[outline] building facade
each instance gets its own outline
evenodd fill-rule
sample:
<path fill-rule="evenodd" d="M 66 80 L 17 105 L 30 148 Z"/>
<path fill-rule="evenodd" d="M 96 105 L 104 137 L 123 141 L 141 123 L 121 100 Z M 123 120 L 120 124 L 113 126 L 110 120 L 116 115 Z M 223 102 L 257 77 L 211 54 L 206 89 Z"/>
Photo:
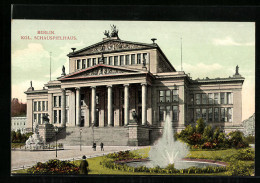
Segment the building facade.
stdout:
<path fill-rule="evenodd" d="M 19 131 L 23 134 L 27 131 L 26 130 L 27 117 L 11 117 L 11 130 L 16 132 Z"/>
<path fill-rule="evenodd" d="M 244 79 L 238 72 L 238 65 L 235 73 L 232 77 L 211 79 L 207 78 L 194 80 L 183 71 L 176 71 L 159 46 L 155 43 L 148 44 L 132 42 L 120 40 L 118 36 L 108 36 L 103 41 L 79 50 L 71 49 L 74 51 L 68 54 L 69 60 L 69 73 L 65 74 L 65 68 L 63 67 L 61 76 L 57 80 L 49 81 L 42 90 L 34 90 L 33 85 L 26 91 L 27 97 L 27 129 L 31 129 L 34 122 L 42 124 L 44 115 L 48 115 L 51 124 L 61 127 L 73 128 L 77 127 L 86 128 L 93 127 L 101 129 L 114 128 L 128 128 L 127 137 L 137 142 L 144 141 L 148 144 L 155 140 L 159 136 L 164 123 L 165 114 L 170 114 L 173 122 L 174 129 L 178 131 L 184 129 L 185 125 L 195 123 L 197 119 L 202 118 L 209 124 L 216 126 L 220 126 L 227 132 L 240 128 L 242 120 L 242 87 Z M 134 112 L 137 116 L 137 121 L 132 117 Z M 137 145 L 141 143 L 133 143 Z"/>

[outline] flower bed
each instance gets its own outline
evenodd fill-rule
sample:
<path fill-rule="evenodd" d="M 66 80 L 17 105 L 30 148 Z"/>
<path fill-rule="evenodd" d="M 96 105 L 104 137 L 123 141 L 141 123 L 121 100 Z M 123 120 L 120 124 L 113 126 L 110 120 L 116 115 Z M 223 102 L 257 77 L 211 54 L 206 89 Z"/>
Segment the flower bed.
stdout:
<path fill-rule="evenodd" d="M 27 172 L 27 173 L 34 174 L 79 174 L 79 167 L 73 164 L 68 161 L 61 161 L 59 160 L 56 159 L 52 160 L 47 161 L 49 162 L 43 163 L 39 162 L 34 166 L 28 169 Z"/>

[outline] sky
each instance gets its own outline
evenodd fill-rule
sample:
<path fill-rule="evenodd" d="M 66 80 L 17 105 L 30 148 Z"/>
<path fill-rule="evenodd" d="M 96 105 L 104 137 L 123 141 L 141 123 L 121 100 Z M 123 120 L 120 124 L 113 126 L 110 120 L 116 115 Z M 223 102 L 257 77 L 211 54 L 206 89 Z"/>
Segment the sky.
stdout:
<path fill-rule="evenodd" d="M 239 66 L 239 72 L 245 79 L 243 86 L 242 99 L 243 110 L 242 115 L 243 120 L 251 116 L 255 111 L 255 23 L 251 22 L 185 22 L 163 21 L 107 21 L 55 20 L 12 20 L 11 51 L 11 72 L 12 98 L 18 98 L 21 102 L 26 102 L 26 96 L 24 93 L 30 86 L 31 80 L 35 89 L 41 89 L 50 79 L 50 51 L 51 53 L 51 74 L 53 80 L 61 75 L 63 64 L 68 72 L 69 62 L 67 55 L 74 48 L 80 49 L 91 45 L 101 41 L 104 37 L 104 30 L 110 30 L 110 25 L 116 25 L 119 30 L 119 37 L 121 40 L 145 43 L 152 43 L 151 38 L 157 38 L 156 42 L 160 47 L 177 71 L 181 71 L 181 37 L 182 39 L 182 56 L 183 70 L 190 75 L 193 79 L 209 77 L 209 78 L 234 76 L 236 64 Z M 76 40 L 37 40 L 34 36 L 47 36 L 47 34 L 39 34 L 38 31 L 55 32 L 49 36 L 74 36 Z"/>

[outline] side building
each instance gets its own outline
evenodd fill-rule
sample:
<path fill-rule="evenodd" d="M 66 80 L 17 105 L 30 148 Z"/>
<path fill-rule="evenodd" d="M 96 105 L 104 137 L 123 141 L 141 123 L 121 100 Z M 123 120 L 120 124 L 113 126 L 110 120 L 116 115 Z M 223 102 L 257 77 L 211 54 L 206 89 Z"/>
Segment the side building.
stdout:
<path fill-rule="evenodd" d="M 161 134 L 166 114 L 171 114 L 174 129 L 178 131 L 184 129 L 185 125 L 195 123 L 196 119 L 203 118 L 208 124 L 220 126 L 227 132 L 241 128 L 242 116 L 242 87 L 244 79 L 238 72 L 238 65 L 234 75 L 228 78 L 202 79 L 194 80 L 184 72 L 176 70 L 156 43 L 147 44 L 120 40 L 118 36 L 104 38 L 101 42 L 76 51 L 74 47 L 69 55 L 69 73 L 65 74 L 65 68 L 63 67 L 61 77 L 47 83 L 42 90 L 34 90 L 33 85 L 26 91 L 27 97 L 27 129 L 31 130 L 34 122 L 43 124 L 42 116 L 49 115 L 50 123 L 60 127 L 66 127 L 74 139 L 70 139 L 68 134 L 65 141 L 75 143 L 75 139 L 79 132 L 79 128 L 83 129 L 83 133 L 87 145 L 94 141 L 102 141 L 106 144 L 117 145 L 147 145 L 153 143 Z M 95 138 L 90 135 L 95 128 Z M 137 118 L 133 119 L 132 114 L 136 114 Z"/>

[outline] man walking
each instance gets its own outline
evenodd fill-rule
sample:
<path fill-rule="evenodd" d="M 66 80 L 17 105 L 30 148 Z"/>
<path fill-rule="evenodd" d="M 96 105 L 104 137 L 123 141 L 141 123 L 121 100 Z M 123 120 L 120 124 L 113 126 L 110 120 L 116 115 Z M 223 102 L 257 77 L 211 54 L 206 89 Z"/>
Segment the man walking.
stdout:
<path fill-rule="evenodd" d="M 82 158 L 82 160 L 80 164 L 79 171 L 80 174 L 88 175 L 88 163 L 86 159 L 86 158 L 85 154 Z"/>
<path fill-rule="evenodd" d="M 104 146 L 103 142 L 101 142 L 100 147 L 101 147 L 101 151 L 104 151 Z"/>

